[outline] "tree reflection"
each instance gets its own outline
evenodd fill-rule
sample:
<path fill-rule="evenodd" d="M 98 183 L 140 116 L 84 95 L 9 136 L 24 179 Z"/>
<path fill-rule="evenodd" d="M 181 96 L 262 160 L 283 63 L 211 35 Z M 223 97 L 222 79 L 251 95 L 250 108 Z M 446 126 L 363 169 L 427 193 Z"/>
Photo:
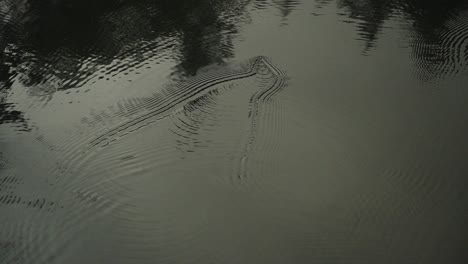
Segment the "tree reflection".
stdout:
<path fill-rule="evenodd" d="M 5 14 L 0 22 L 0 48 L 3 52 L 1 56 L 0 82 L 4 87 L 11 83 L 7 80 L 21 75 L 20 81 L 26 86 L 37 86 L 46 91 L 75 87 L 89 79 L 89 76 L 96 72 L 96 67 L 83 67 L 88 57 L 93 56 L 93 65 L 107 65 L 127 48 L 143 40 L 149 41 L 166 36 L 177 36 L 177 51 L 174 55 L 179 63 L 180 71 L 192 75 L 201 67 L 233 56 L 232 42 L 237 33 L 240 22 L 248 15 L 245 11 L 246 5 L 253 1 L 256 6 L 276 5 L 284 17 L 288 16 L 295 7 L 299 4 L 299 0 L 230 0 L 218 1 L 200 0 L 196 1 L 142 0 L 127 1 L 121 0 L 80 1 L 72 0 L 50 0 L 44 1 L 22 0 L 0 0 L 0 13 Z M 337 0 L 338 7 L 344 9 L 347 17 L 359 21 L 358 31 L 366 44 L 366 50 L 373 47 L 385 22 L 395 15 L 403 15 L 412 25 L 416 45 L 428 43 L 433 46 L 444 42 L 440 33 L 456 14 L 466 9 L 466 1 L 460 0 L 441 1 L 403 0 Z M 414 56 L 416 60 L 428 60 L 427 50 L 415 49 Z M 437 54 L 440 50 L 432 50 L 432 63 L 442 60 Z M 144 60 L 144 53 L 138 54 L 138 45 L 133 52 Z M 321 4 L 326 0 L 315 0 Z"/>
<path fill-rule="evenodd" d="M 20 131 L 28 131 L 30 130 L 27 124 L 23 113 L 19 111 L 13 109 L 12 105 L 4 102 L 4 99 L 0 98 L 0 124 L 9 124 L 7 123 L 15 124 L 15 127 Z"/>
<path fill-rule="evenodd" d="M 358 1 L 350 0 L 341 0 L 338 2 L 338 6 L 347 10 L 347 15 L 352 19 L 360 20 L 361 22 L 358 28 L 361 36 L 366 42 L 366 50 L 372 48 L 385 21 L 390 17 L 391 17 L 394 11 L 392 0 L 356 0 Z"/>
<path fill-rule="evenodd" d="M 2 21 L 1 34 L 4 40 L 0 45 L 1 50 L 5 50 L 1 63 L 3 67 L 9 67 L 11 74 L 19 73 L 23 76 L 21 80 L 25 86 L 34 86 L 44 84 L 56 79 L 59 83 L 59 89 L 71 88 L 86 80 L 96 69 L 83 69 L 84 58 L 95 56 L 94 63 L 98 65 L 108 64 L 120 54 L 125 48 L 146 40 L 148 41 L 171 35 L 177 35 L 179 43 L 173 43 L 179 47 L 178 54 L 174 54 L 180 62 L 180 70 L 192 75 L 200 67 L 232 56 L 232 40 L 237 30 L 236 18 L 241 16 L 248 1 L 242 0 L 210 1 L 206 0 L 192 1 L 153 1 L 149 0 L 129 1 L 114 0 L 84 1 L 63 0 L 59 1 L 38 1 L 26 0 L 16 1 L 0 0 L 0 4 L 4 10 L 12 15 Z M 21 67 L 14 67 L 12 61 L 21 61 Z M 138 56 L 138 46 L 132 51 Z M 3 83 L 8 78 L 2 76 Z M 23 58 L 27 54 L 29 58 Z M 143 60 L 144 54 L 140 54 Z"/>
<path fill-rule="evenodd" d="M 142 0 L 129 1 L 117 0 L 101 0 L 97 1 L 85 0 L 49 0 L 45 1 L 23 0 L 0 0 L 0 45 L 0 88 L 5 95 L 15 80 L 30 89 L 33 94 L 51 93 L 59 89 L 68 89 L 82 85 L 115 59 L 133 58 L 135 65 L 148 59 L 148 49 L 156 49 L 158 42 L 148 48 L 142 47 L 141 43 L 149 43 L 172 37 L 176 38 L 170 45 L 178 49 L 171 55 L 178 63 L 178 71 L 184 74 L 193 74 L 201 67 L 233 56 L 232 41 L 237 31 L 239 19 L 246 16 L 244 10 L 250 0 L 234 0 L 216 1 L 200 0 L 196 1 Z M 4 106 L 1 115 L 9 120 L 23 121 L 19 112 L 8 112 Z M 5 122 L 4 117 L 0 122 Z"/>
<path fill-rule="evenodd" d="M 43 1 L 29 0 L 0 0 L 0 85 L 1 93 L 6 94 L 15 81 L 34 90 L 34 94 L 51 93 L 59 89 L 68 89 L 82 85 L 96 77 L 97 72 L 104 69 L 103 78 L 119 71 L 118 67 L 108 66 L 115 60 L 131 57 L 135 65 L 148 59 L 149 51 L 156 50 L 164 39 L 174 38 L 171 43 L 164 44 L 175 50 L 170 55 L 177 63 L 179 73 L 192 75 L 201 67 L 233 57 L 233 43 L 241 24 L 250 21 L 246 6 L 251 2 L 255 8 L 277 7 L 282 17 L 286 17 L 300 4 L 301 0 L 182 0 L 178 1 L 162 0 L 47 0 Z M 423 78 L 431 78 L 460 72 L 468 60 L 468 50 L 464 36 L 468 37 L 467 21 L 459 21 L 462 12 L 466 12 L 468 4 L 463 0 L 337 0 L 338 7 L 344 10 L 344 15 L 358 22 L 358 30 L 367 50 L 374 47 L 385 22 L 395 16 L 409 21 L 412 38 L 411 46 L 414 60 Z M 5 106 L 2 113 L 11 120 L 22 115 L 7 114 Z M 314 0 L 321 6 L 332 0 Z"/>

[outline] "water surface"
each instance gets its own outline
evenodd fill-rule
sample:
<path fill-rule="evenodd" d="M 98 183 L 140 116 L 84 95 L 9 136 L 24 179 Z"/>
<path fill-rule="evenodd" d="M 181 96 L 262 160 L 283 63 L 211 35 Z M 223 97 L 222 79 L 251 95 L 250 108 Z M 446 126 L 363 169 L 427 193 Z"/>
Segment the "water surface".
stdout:
<path fill-rule="evenodd" d="M 468 1 L 369 0 L 296 0 L 157 1 L 153 0 L 56 1 L 0 0 L 0 189 L 0 263 L 466 263 L 467 234 L 463 225 L 467 222 L 468 128 Z"/>

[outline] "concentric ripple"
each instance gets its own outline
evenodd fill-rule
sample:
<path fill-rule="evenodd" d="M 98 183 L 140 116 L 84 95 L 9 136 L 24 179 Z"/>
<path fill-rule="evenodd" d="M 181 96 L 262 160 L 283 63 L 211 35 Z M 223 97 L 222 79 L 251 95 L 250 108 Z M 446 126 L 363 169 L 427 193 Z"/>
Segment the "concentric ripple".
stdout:
<path fill-rule="evenodd" d="M 417 75 L 423 79 L 431 79 L 443 76 L 454 76 L 466 72 L 468 65 L 468 12 L 463 12 L 449 21 L 438 30 L 437 30 L 429 43 L 427 40 L 428 36 L 420 35 L 416 35 L 415 39 L 412 45 L 413 49 L 413 59 L 417 65 Z"/>
<path fill-rule="evenodd" d="M 187 154 L 196 153 L 195 158 L 188 162 L 195 162 L 215 148 L 220 151 L 210 152 L 220 154 L 222 162 L 217 165 L 228 175 L 220 178 L 230 179 L 231 183 L 240 183 L 250 178 L 249 171 L 250 158 L 255 152 L 258 125 L 263 118 L 271 119 L 271 113 L 263 113 L 264 107 L 280 91 L 286 86 L 287 79 L 285 73 L 264 56 L 258 56 L 243 63 L 229 64 L 202 73 L 192 78 L 167 85 L 161 92 L 149 97 L 129 99 L 105 110 L 94 112 L 90 118 L 83 119 L 79 126 L 62 137 L 47 140 L 42 137 L 36 138 L 51 151 L 58 156 L 58 161 L 48 173 L 52 191 L 48 195 L 48 199 L 33 201 L 31 206 L 40 208 L 53 206 L 62 210 L 52 210 L 53 217 L 45 215 L 37 216 L 38 224 L 32 225 L 34 230 L 47 223 L 57 226 L 65 235 L 62 247 L 71 247 L 82 229 L 106 216 L 116 217 L 122 221 L 134 221 L 124 212 L 134 212 L 140 210 L 134 200 L 138 196 L 132 186 L 143 179 L 139 176 L 164 171 L 167 166 L 173 163 L 181 151 Z M 41 240 L 34 252 L 29 255 L 43 258 L 47 262 L 44 248 L 51 242 L 49 237 L 41 235 L 34 240 Z M 222 130 L 230 129 L 232 125 L 238 124 L 239 131 L 232 131 L 231 135 L 241 135 L 231 137 Z M 17 201 L 12 197 L 5 197 L 6 201 Z M 265 141 L 276 132 L 270 131 Z M 14 184 L 15 180 L 5 179 L 9 183 Z M 59 200 L 59 205 L 50 202 Z M 213 164 L 206 164 L 208 169 Z M 210 162 L 210 158 L 202 162 Z"/>
<path fill-rule="evenodd" d="M 222 174 L 229 174 L 229 182 L 238 184 L 242 183 L 253 184 L 250 170 L 250 157 L 255 155 L 255 151 L 258 143 L 257 138 L 258 129 L 261 121 L 275 122 L 277 106 L 273 105 L 272 109 L 265 107 L 270 104 L 273 96 L 285 87 L 287 80 L 283 71 L 268 61 L 264 66 L 259 68 L 254 78 L 236 82 L 213 91 L 187 104 L 178 114 L 173 116 L 174 124 L 171 130 L 180 149 L 184 152 L 183 157 L 188 156 L 194 152 L 197 157 L 201 155 L 214 163 L 206 165 L 213 169 L 223 163 L 229 171 L 223 170 Z M 271 141 L 280 130 L 261 130 L 262 141 Z M 251 94 L 252 87 L 257 87 L 256 92 Z M 239 120 L 239 116 L 247 116 L 245 120 Z M 219 159 L 224 156 L 224 160 Z M 240 102 L 245 102 L 245 105 Z"/>
<path fill-rule="evenodd" d="M 0 263 L 31 263 L 29 257 L 38 257 L 40 253 L 34 251 L 47 240 L 47 236 L 44 232 L 50 222 L 46 220 L 56 212 L 60 205 L 41 192 L 31 188 L 27 181 L 17 170 L 17 166 L 11 163 L 0 154 L 0 221 L 2 224 L 0 228 Z M 34 187 L 41 186 L 38 181 Z"/>
<path fill-rule="evenodd" d="M 267 101 L 285 85 L 285 74 L 264 57 L 260 56 L 253 59 L 248 63 L 240 65 L 241 70 L 226 70 L 203 75 L 184 82 L 182 84 L 170 85 L 162 92 L 151 97 L 138 99 L 134 101 L 130 100 L 119 105 L 118 110 L 111 112 L 105 112 L 95 115 L 91 123 L 87 120 L 82 124 L 87 126 L 78 134 L 72 137 L 57 141 L 54 145 L 60 146 L 66 151 L 62 156 L 66 162 L 62 165 L 68 173 L 75 171 L 86 158 L 84 158 L 94 151 L 106 146 L 124 136 L 157 121 L 171 116 L 175 110 L 194 101 L 211 91 L 216 90 L 216 86 L 229 82 L 240 80 L 256 76 L 265 76 L 265 71 L 271 73 L 268 79 L 273 80 L 273 84 L 267 85 L 254 94 L 250 101 L 252 105 L 250 113 L 253 132 L 257 121 L 258 103 Z M 248 152 L 251 144 L 250 142 L 246 144 L 244 152 Z"/>

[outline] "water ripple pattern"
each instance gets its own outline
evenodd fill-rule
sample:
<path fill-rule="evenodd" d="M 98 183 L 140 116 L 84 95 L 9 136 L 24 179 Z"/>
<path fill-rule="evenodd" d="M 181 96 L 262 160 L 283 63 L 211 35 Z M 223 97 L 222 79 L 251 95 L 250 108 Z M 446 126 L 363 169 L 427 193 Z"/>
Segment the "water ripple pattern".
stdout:
<path fill-rule="evenodd" d="M 454 76 L 460 74 L 465 73 L 468 66 L 468 12 L 464 12 L 455 16 L 436 31 L 433 35 L 429 36 L 422 34 L 416 35 L 413 44 L 413 58 L 417 66 L 416 71 L 421 78 L 428 80 L 442 76 Z M 428 37 L 431 41 L 426 41 Z"/>
<path fill-rule="evenodd" d="M 251 123 L 251 133 L 254 133 L 258 114 L 258 104 L 263 101 L 267 101 L 285 85 L 285 75 L 281 70 L 269 62 L 267 58 L 261 56 L 251 60 L 245 70 L 238 72 L 235 70 L 205 74 L 196 78 L 193 78 L 181 84 L 171 85 L 162 93 L 155 94 L 153 97 L 133 100 L 128 100 L 117 107 L 117 111 L 113 113 L 103 112 L 94 116 L 94 121 L 83 120 L 85 126 L 87 130 L 82 137 L 68 138 L 57 142 L 59 146 L 67 152 L 63 156 L 67 161 L 63 167 L 67 167 L 67 171 L 74 171 L 73 167 L 78 168 L 81 164 L 76 161 L 77 157 L 82 157 L 87 155 L 94 150 L 101 148 L 136 130 L 149 124 L 165 118 L 173 114 L 174 110 L 179 107 L 190 102 L 192 107 L 196 104 L 196 98 L 213 91 L 213 87 L 224 83 L 247 78 L 266 72 L 271 72 L 269 79 L 273 77 L 274 83 L 255 93 L 251 99 L 252 108 L 250 113 Z M 252 143 L 253 135 L 251 135 L 248 143 L 246 143 L 242 160 L 242 165 L 244 163 L 248 152 Z M 100 123 L 105 123 L 115 119 L 122 119 L 122 121 L 104 126 L 97 125 Z M 90 136 L 94 138 L 87 138 Z"/>
<path fill-rule="evenodd" d="M 0 153 L 0 220 L 2 223 L 0 230 L 0 262 L 5 263 L 31 263 L 33 257 L 37 261 L 36 257 L 41 257 L 44 253 L 43 249 L 41 245 L 50 241 L 47 231 L 51 223 L 51 217 L 63 208 L 60 204 L 51 199 L 44 191 L 47 191 L 49 186 L 40 179 L 31 178 L 24 178 L 19 170 L 27 171 L 29 166 L 36 167 L 37 164 L 29 164 L 20 169 L 18 168 L 18 164 L 13 164 Z"/>
<path fill-rule="evenodd" d="M 37 140 L 46 145 L 58 157 L 58 161 L 49 172 L 52 191 L 48 195 L 70 211 L 62 210 L 56 214 L 64 214 L 61 220 L 56 219 L 63 229 L 71 232 L 65 244 L 70 246 L 80 227 L 110 214 L 121 217 L 123 212 L 136 209 L 126 201 L 134 199 L 135 191 L 130 188 L 131 181 L 138 181 L 138 175 L 142 175 L 152 170 L 163 170 L 170 163 L 174 162 L 174 145 L 184 145 L 182 156 L 189 153 L 225 153 L 229 164 L 224 178 L 233 183 L 239 183 L 249 179 L 249 170 L 250 158 L 255 151 L 257 131 L 260 119 L 267 116 L 271 118 L 271 113 L 262 113 L 263 106 L 270 103 L 273 97 L 287 85 L 286 74 L 265 56 L 258 56 L 242 63 L 233 63 L 215 67 L 186 80 L 168 84 L 163 91 L 152 96 L 125 100 L 115 106 L 96 112 L 91 116 L 82 120 L 79 125 L 61 138 L 47 139 L 38 136 Z M 229 144 L 211 137 L 210 131 L 216 131 L 220 125 L 215 122 L 242 124 L 240 138 L 228 140 Z M 241 105 L 245 120 L 239 123 L 238 112 L 233 112 L 229 109 L 239 108 L 236 104 L 219 98 L 231 94 L 243 99 L 246 104 Z M 187 147 L 187 142 L 190 138 L 204 142 Z M 276 131 L 271 131 L 263 141 L 268 141 Z M 225 102 L 232 106 L 217 107 Z M 216 141 L 223 145 L 209 144 Z M 109 175 L 108 171 L 115 171 L 113 175 Z M 212 151 L 214 147 L 222 151 Z M 39 206 L 47 201 L 39 201 Z M 155 142 L 145 146 L 141 144 Z"/>

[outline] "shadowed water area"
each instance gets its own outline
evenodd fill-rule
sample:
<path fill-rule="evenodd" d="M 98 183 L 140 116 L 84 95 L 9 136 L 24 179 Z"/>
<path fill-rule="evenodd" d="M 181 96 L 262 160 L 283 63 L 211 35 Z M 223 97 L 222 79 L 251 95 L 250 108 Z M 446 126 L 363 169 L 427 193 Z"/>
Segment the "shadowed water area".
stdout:
<path fill-rule="evenodd" d="M 0 0 L 0 263 L 42 264 L 123 263 L 444 263 L 467 264 L 468 173 L 468 1 L 374 0 L 221 0 L 217 1 L 115 0 Z"/>

